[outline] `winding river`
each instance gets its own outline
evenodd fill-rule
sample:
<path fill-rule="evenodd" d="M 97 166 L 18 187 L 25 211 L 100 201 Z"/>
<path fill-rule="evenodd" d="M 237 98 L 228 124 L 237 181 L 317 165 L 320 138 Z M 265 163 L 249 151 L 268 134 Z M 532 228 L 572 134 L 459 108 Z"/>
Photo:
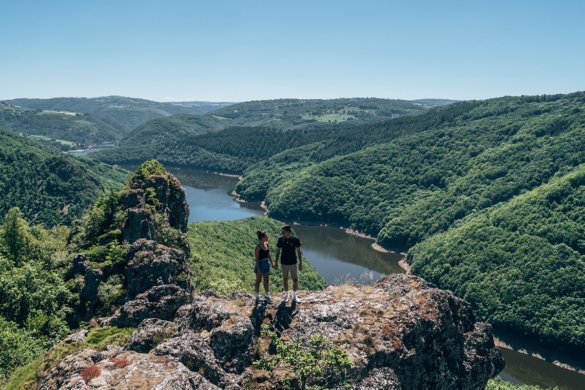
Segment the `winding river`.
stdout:
<path fill-rule="evenodd" d="M 391 273 L 404 272 L 398 265 L 401 255 L 394 253 L 379 253 L 371 248 L 372 240 L 348 234 L 337 228 L 322 226 L 313 226 L 295 225 L 294 229 L 303 242 L 304 253 L 324 279 L 331 284 L 353 281 L 361 283 L 373 283 L 385 274 Z M 263 210 L 258 205 L 236 202 L 230 194 L 238 179 L 195 170 L 176 168 L 171 170 L 183 184 L 190 207 L 190 222 L 232 220 L 263 214 Z M 585 376 L 562 368 L 543 360 L 505 348 L 501 348 L 506 361 L 506 367 L 500 376 L 509 382 L 531 384 L 546 387 L 556 386 L 562 389 L 585 389 Z M 583 366 L 582 360 L 579 364 Z"/>

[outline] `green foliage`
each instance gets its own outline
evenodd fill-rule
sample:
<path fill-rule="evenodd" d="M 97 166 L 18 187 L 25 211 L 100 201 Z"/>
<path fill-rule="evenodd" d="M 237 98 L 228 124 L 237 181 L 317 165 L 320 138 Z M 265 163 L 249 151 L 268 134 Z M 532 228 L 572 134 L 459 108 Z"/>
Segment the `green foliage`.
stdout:
<path fill-rule="evenodd" d="M 88 146 L 93 144 L 105 142 L 112 142 L 122 137 L 122 133 L 111 124 L 85 113 L 48 110 L 32 110 L 10 105 L 0 102 L 0 127 L 16 133 L 23 134 L 50 146 L 61 149 L 71 149 Z"/>
<path fill-rule="evenodd" d="M 109 315 L 115 311 L 117 307 L 119 307 L 125 295 L 125 291 L 122 278 L 118 275 L 113 275 L 105 282 L 100 284 L 98 288 L 98 298 L 100 302 L 99 307 L 99 316 L 105 316 Z"/>
<path fill-rule="evenodd" d="M 464 220 L 449 231 L 436 235 L 411 248 L 409 255 L 414 272 L 443 287 L 451 289 L 474 304 L 479 313 L 494 325 L 538 336 L 542 340 L 552 344 L 560 342 L 579 347 L 585 347 L 585 273 L 585 248 L 583 239 L 585 235 L 585 164 L 572 172 L 502 204 L 495 206 Z"/>
<path fill-rule="evenodd" d="M 10 208 L 18 207 L 30 222 L 35 224 L 40 223 L 50 226 L 71 222 L 80 217 L 101 192 L 108 189 L 120 187 L 126 173 L 122 171 L 91 160 L 79 159 L 46 149 L 22 137 L 0 131 L 0 192 L 3 196 L 0 200 L 0 223 Z"/>
<path fill-rule="evenodd" d="M 23 215 L 18 208 L 13 208 L 8 211 L 4 223 L 0 232 L 0 236 L 2 247 L 7 257 L 15 263 L 15 265 L 20 266 L 23 255 L 29 250 L 30 242 L 30 233 L 27 222 L 23 219 Z"/>
<path fill-rule="evenodd" d="M 425 106 L 405 101 L 376 99 L 295 100 L 290 98 L 280 100 L 249 102 L 233 105 L 203 116 L 176 116 L 150 122 L 136 129 L 121 141 L 119 148 L 98 153 L 95 158 L 112 163 L 138 163 L 145 160 L 155 158 L 165 163 L 231 172 L 240 172 L 249 165 L 288 149 L 324 140 L 332 141 L 339 137 L 349 137 L 357 141 L 355 126 L 365 125 L 398 116 L 425 111 Z M 359 143 L 368 142 L 367 134 Z"/>
<path fill-rule="evenodd" d="M 148 160 L 141 164 L 140 166 L 129 179 L 129 183 L 135 182 L 139 180 L 143 181 L 147 181 L 149 177 L 154 175 L 161 176 L 167 174 L 166 170 L 162 164 L 156 160 Z"/>
<path fill-rule="evenodd" d="M 256 231 L 260 230 L 267 231 L 270 237 L 270 245 L 273 257 L 275 257 L 276 243 L 282 223 L 266 217 L 254 217 L 241 220 L 221 222 L 203 222 L 191 224 L 187 236 L 191 251 L 191 266 L 194 275 L 193 282 L 198 291 L 211 289 L 221 294 L 228 295 L 235 291 L 243 291 L 254 292 L 255 275 L 253 271 L 255 263 L 254 250 L 257 242 Z M 308 290 L 319 290 L 325 286 L 325 282 L 306 259 L 303 263 L 304 268 L 299 277 L 300 288 Z M 270 287 L 273 292 L 282 291 L 282 271 L 272 269 Z"/>
<path fill-rule="evenodd" d="M 6 385 L 6 389 L 12 389 L 19 390 L 24 388 L 26 384 L 33 383 L 37 374 L 46 369 L 53 366 L 59 361 L 68 355 L 87 348 L 103 351 L 107 345 L 123 346 L 128 342 L 135 329 L 129 328 L 119 328 L 106 326 L 102 327 L 91 328 L 85 340 L 67 344 L 63 343 L 59 343 L 48 351 L 43 357 L 32 361 L 26 365 L 17 369 L 10 377 L 10 379 Z"/>
<path fill-rule="evenodd" d="M 6 320 L 0 316 L 0 386 L 3 386 L 6 380 L 15 369 L 31 361 L 39 356 L 43 350 L 43 346 L 31 332 L 21 329 L 14 323 Z"/>
<path fill-rule="evenodd" d="M 175 102 L 171 103 L 150 101 L 149 100 L 116 96 L 93 98 L 63 98 L 41 99 L 16 99 L 4 102 L 8 104 L 28 108 L 32 110 L 44 110 L 61 111 L 77 113 L 87 113 L 93 118 L 99 119 L 110 124 L 122 134 L 124 134 L 148 121 L 177 114 L 204 114 L 210 111 L 227 106 L 231 103 L 193 102 Z"/>
<path fill-rule="evenodd" d="M 29 226 L 16 209 L 12 209 L 4 225 L 0 229 L 4 234 L 0 244 L 0 253 L 17 254 L 18 261 L 0 256 L 0 387 L 7 375 L 11 373 L 15 367 L 25 364 L 34 359 L 57 339 L 67 334 L 69 329 L 65 320 L 74 297 L 64 283 L 63 276 L 67 258 L 66 241 L 69 231 L 64 227 L 48 229 L 38 226 Z M 15 250 L 13 239 L 24 245 Z M 22 240 L 23 234 L 27 239 Z M 9 234 L 5 233 L 14 230 Z"/>
<path fill-rule="evenodd" d="M 277 334 L 266 326 L 262 327 L 262 337 L 270 339 L 275 353 L 262 355 L 254 364 L 256 368 L 268 371 L 272 373 L 277 370 L 286 372 L 285 376 L 276 377 L 280 384 L 290 388 L 313 389 L 325 389 L 327 385 L 340 383 L 344 380 L 352 366 L 352 361 L 347 353 L 335 345 L 323 335 L 315 334 L 307 342 L 298 337 L 284 342 Z M 298 378 L 299 386 L 292 386 L 292 381 Z"/>
<path fill-rule="evenodd" d="M 516 385 L 505 381 L 499 378 L 489 380 L 485 390 L 545 390 L 538 386 L 524 385 Z M 551 390 L 556 390 L 559 388 L 555 387 L 553 388 L 548 388 Z"/>

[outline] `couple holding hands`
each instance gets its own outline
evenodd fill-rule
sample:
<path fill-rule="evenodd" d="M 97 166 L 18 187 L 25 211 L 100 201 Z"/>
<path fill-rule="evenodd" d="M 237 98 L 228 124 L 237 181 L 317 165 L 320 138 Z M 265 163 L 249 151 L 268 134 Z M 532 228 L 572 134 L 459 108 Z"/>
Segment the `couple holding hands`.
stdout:
<path fill-rule="evenodd" d="M 286 303 L 291 297 L 294 303 L 299 303 L 300 301 L 297 295 L 298 287 L 298 271 L 301 271 L 303 267 L 302 261 L 301 242 L 298 238 L 292 235 L 292 231 L 289 225 L 282 226 L 281 235 L 277 241 L 276 261 L 273 261 L 270 251 L 268 234 L 264 231 L 257 232 L 259 242 L 256 246 L 255 253 L 256 264 L 254 270 L 256 277 L 255 285 L 256 297 L 257 302 L 261 300 L 260 287 L 261 280 L 265 291 L 265 299 L 267 303 L 271 303 L 272 301 L 269 289 L 269 281 L 270 267 L 277 269 L 279 264 L 279 260 L 281 260 L 282 266 L 284 293 L 282 301 Z M 293 282 L 293 288 L 292 293 L 289 292 L 289 275 Z"/>

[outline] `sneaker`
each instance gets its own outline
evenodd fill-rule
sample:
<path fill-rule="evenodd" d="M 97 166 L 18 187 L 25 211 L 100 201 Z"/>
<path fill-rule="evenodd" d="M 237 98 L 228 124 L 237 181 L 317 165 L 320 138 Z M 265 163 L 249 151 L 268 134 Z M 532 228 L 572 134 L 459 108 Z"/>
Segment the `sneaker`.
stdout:
<path fill-rule="evenodd" d="M 293 292 L 292 297 L 293 295 L 293 301 L 296 303 L 300 303 L 301 301 L 297 294 L 295 293 L 297 292 Z"/>
<path fill-rule="evenodd" d="M 262 294 L 258 293 L 256 295 L 256 302 L 259 302 L 261 299 L 261 295 Z"/>
<path fill-rule="evenodd" d="M 270 293 L 267 293 L 265 296 L 265 301 L 268 303 L 272 303 L 272 301 Z"/>
<path fill-rule="evenodd" d="M 285 291 L 283 295 L 283 302 L 287 303 L 290 297 L 290 295 L 289 291 Z"/>

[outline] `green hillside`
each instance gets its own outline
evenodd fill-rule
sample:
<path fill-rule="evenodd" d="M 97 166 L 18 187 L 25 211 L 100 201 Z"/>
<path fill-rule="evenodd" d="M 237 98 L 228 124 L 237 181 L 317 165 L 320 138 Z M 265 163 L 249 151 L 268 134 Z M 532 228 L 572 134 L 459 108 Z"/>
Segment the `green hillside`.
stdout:
<path fill-rule="evenodd" d="M 409 250 L 410 262 L 415 273 L 473 302 L 480 313 L 494 325 L 534 335 L 549 343 L 561 342 L 583 348 L 585 342 L 585 165 L 581 165 L 566 175 L 553 178 L 550 182 L 468 218 L 446 232 L 435 235 Z"/>
<path fill-rule="evenodd" d="M 55 148 L 65 149 L 71 149 L 83 147 L 93 144 L 105 142 L 112 142 L 122 137 L 122 133 L 118 129 L 102 120 L 85 113 L 49 110 L 32 110 L 10 105 L 0 102 L 0 128 L 33 137 Z"/>
<path fill-rule="evenodd" d="M 409 131 L 411 127 L 409 119 L 399 122 L 399 126 L 386 124 L 388 118 L 405 115 L 403 118 L 410 118 L 409 113 L 425 112 L 428 106 L 402 101 L 375 99 L 295 100 L 285 99 L 242 103 L 219 110 L 204 116 L 177 116 L 150 122 L 132 132 L 120 142 L 119 148 L 98 153 L 94 157 L 109 163 L 139 163 L 152 157 L 168 164 L 179 165 L 239 173 L 252 164 L 288 149 L 312 143 L 324 141 L 329 145 L 328 150 L 332 155 L 358 149 L 372 142 L 378 142 Z M 318 116 L 344 111 L 353 112 L 356 116 L 330 122 L 313 119 Z"/>
<path fill-rule="evenodd" d="M 50 226 L 65 223 L 69 223 L 80 216 L 96 198 L 99 193 L 111 188 L 118 188 L 127 174 L 123 171 L 114 169 L 104 164 L 91 160 L 74 158 L 45 148 L 32 141 L 20 136 L 0 131 L 0 192 L 2 196 L 0 202 L 0 222 L 11 207 L 19 207 L 31 223 L 41 223 Z"/>
<path fill-rule="evenodd" d="M 244 102 L 212 111 L 213 116 L 230 120 L 232 126 L 260 126 L 287 130 L 304 127 L 312 124 L 339 123 L 351 121 L 362 123 L 378 122 L 387 119 L 422 111 L 425 105 L 403 100 L 398 100 L 367 98 L 344 98 L 327 100 L 319 99 L 285 99 Z"/>
<path fill-rule="evenodd" d="M 566 175 L 585 162 L 585 92 L 566 95 L 523 97 L 508 97 L 483 101 L 457 103 L 419 115 L 400 118 L 389 123 L 412 120 L 410 130 L 393 139 L 380 142 L 371 141 L 358 151 L 344 153 L 345 139 L 337 139 L 337 143 L 320 142 L 285 151 L 247 169 L 237 191 L 246 199 L 265 199 L 273 216 L 287 220 L 303 219 L 336 222 L 377 236 L 378 241 L 388 246 L 409 247 L 454 227 L 468 216 L 473 216 L 493 206 L 510 201 L 517 196 L 546 184 L 553 178 Z M 582 334 L 570 325 L 563 332 L 550 330 L 545 324 L 536 321 L 532 324 L 509 321 L 512 329 L 574 345 Z M 506 306 L 493 303 L 490 308 L 482 311 L 491 320 L 511 314 Z M 535 281 L 527 281 L 526 300 L 537 299 L 536 293 L 553 296 Z M 470 280 L 483 279 L 482 275 L 453 266 L 447 272 Z M 470 259 L 483 246 L 477 243 L 468 248 Z M 585 313 L 581 310 L 572 314 L 582 323 L 585 319 Z M 478 297 L 470 294 L 465 296 L 476 305 L 482 305 Z M 575 278 L 576 288 L 585 289 L 583 280 Z M 442 280 L 433 279 L 441 286 L 456 289 L 452 284 L 443 284 Z M 552 256 L 552 268 L 564 267 Z M 514 276 L 507 274 L 505 283 L 514 283 Z M 579 241 L 585 239 L 582 231 L 575 231 Z M 521 297 L 513 296 L 513 305 L 519 305 Z M 331 144 L 339 153 L 330 153 Z M 493 238 L 488 235 L 483 238 L 488 242 Z"/>
<path fill-rule="evenodd" d="M 108 96 L 93 98 L 67 98 L 35 99 L 16 99 L 5 101 L 10 104 L 37 110 L 47 110 L 68 111 L 82 113 L 88 113 L 93 117 L 107 122 L 124 134 L 150 120 L 178 114 L 204 114 L 210 111 L 227 106 L 232 103 L 200 102 L 196 101 L 190 102 L 159 102 L 141 99 L 118 96 Z"/>

